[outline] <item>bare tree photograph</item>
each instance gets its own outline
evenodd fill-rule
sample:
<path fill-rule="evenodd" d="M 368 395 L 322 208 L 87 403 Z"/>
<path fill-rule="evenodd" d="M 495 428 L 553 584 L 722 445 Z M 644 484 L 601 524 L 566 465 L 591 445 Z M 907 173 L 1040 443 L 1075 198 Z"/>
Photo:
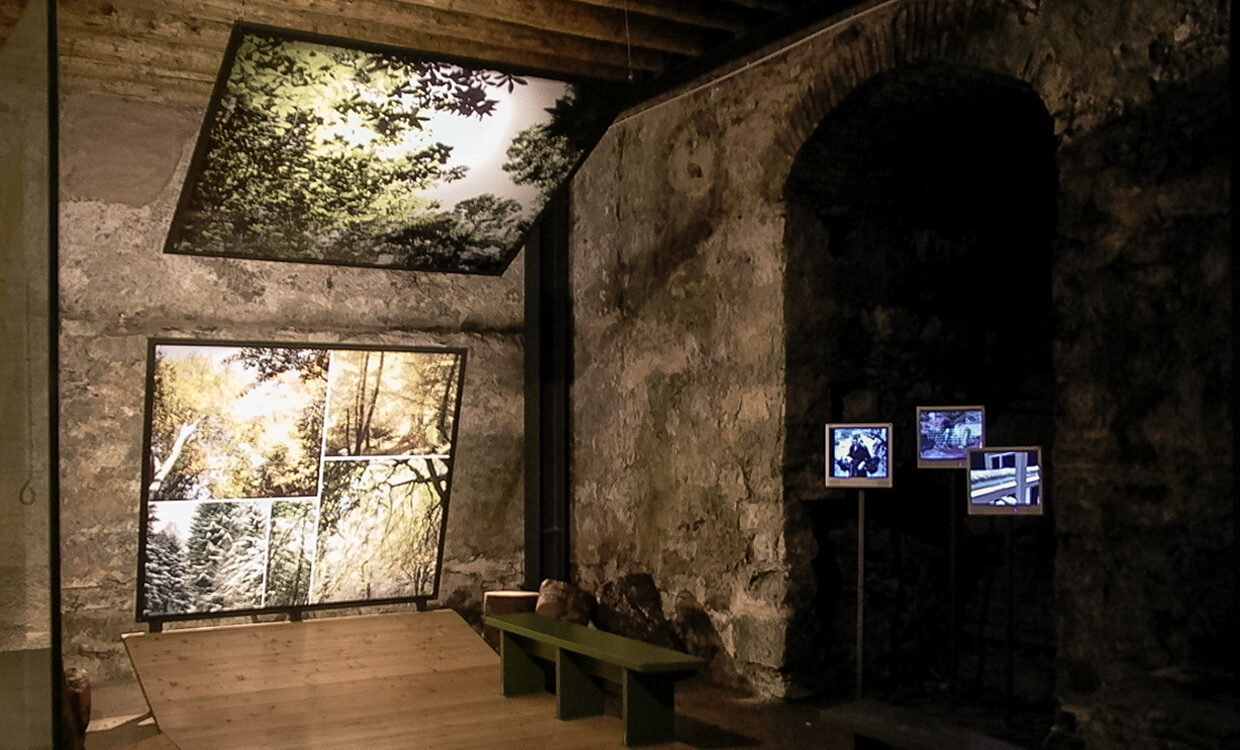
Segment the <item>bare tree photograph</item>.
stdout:
<path fill-rule="evenodd" d="M 322 602 L 426 596 L 432 593 L 437 571 L 444 507 L 447 494 L 448 465 L 437 458 L 390 460 L 331 460 L 324 466 L 324 493 L 320 508 L 319 534 L 313 588 L 313 600 Z"/>
<path fill-rule="evenodd" d="M 573 169 L 585 150 L 567 135 L 577 90 L 566 82 L 428 59 L 407 50 L 383 48 L 283 30 L 238 24 L 234 31 L 165 248 L 173 253 L 489 274 L 502 273 L 551 192 Z"/>
<path fill-rule="evenodd" d="M 449 451 L 455 416 L 460 357 L 453 353 L 358 351 L 341 350 L 332 353 L 325 447 L 328 456 L 387 456 L 444 455 Z"/>

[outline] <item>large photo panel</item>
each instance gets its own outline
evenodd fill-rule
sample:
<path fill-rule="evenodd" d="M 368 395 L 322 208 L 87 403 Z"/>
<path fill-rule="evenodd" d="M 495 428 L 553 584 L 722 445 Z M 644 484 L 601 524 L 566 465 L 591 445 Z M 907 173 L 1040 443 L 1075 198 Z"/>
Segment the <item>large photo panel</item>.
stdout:
<path fill-rule="evenodd" d="M 150 344 L 138 591 L 138 619 L 166 619 L 433 598 L 437 593 L 465 361 L 464 349 L 392 348 L 157 340 Z"/>
<path fill-rule="evenodd" d="M 520 71 L 494 69 L 470 62 L 430 58 L 414 51 L 249 24 L 235 25 L 165 246 L 170 253 L 499 275 L 505 270 L 552 193 L 570 175 L 601 131 L 600 99 L 578 84 Z"/>

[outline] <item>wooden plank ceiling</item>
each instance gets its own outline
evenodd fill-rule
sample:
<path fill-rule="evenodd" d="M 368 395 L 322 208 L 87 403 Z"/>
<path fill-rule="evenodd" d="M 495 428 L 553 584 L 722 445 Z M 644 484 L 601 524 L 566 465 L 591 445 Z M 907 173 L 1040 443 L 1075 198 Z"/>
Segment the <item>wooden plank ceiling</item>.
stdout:
<path fill-rule="evenodd" d="M 215 79 L 232 24 L 238 20 L 410 48 L 433 55 L 469 58 L 491 64 L 540 71 L 555 77 L 645 83 L 743 46 L 745 40 L 854 4 L 837 0 L 525 0 L 59 0 L 59 38 L 62 88 L 67 92 L 94 91 L 168 103 L 204 106 Z"/>

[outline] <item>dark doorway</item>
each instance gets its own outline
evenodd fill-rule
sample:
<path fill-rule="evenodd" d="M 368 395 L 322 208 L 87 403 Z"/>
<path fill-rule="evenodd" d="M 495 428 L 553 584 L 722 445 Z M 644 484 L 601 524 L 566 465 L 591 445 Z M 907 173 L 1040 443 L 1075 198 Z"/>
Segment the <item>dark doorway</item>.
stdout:
<path fill-rule="evenodd" d="M 989 445 L 1041 445 L 1047 457 L 1054 437 L 1050 258 L 1056 211 L 1057 178 L 1052 120 L 1036 94 L 1020 80 L 945 65 L 901 69 L 869 80 L 832 111 L 800 150 L 786 185 L 788 270 L 786 275 L 787 397 L 786 496 L 803 504 L 817 544 L 812 595 L 808 594 L 797 626 L 804 631 L 789 659 L 804 684 L 825 695 L 851 696 L 855 661 L 857 504 L 854 492 L 824 489 L 824 422 L 877 421 L 894 423 L 894 489 L 867 492 L 865 670 L 866 695 L 894 701 L 952 700 L 1006 713 L 1009 693 L 1021 704 L 1051 704 L 1055 637 L 1051 598 L 1054 548 L 1053 516 L 1020 519 L 965 517 L 965 472 L 916 468 L 914 409 L 919 405 L 984 404 Z M 1009 550 L 1013 560 L 1009 608 Z"/>

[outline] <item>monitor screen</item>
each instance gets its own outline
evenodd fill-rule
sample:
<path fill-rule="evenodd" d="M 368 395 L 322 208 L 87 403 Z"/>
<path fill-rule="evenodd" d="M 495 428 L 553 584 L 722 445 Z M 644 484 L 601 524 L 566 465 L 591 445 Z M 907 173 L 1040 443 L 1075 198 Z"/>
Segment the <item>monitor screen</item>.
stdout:
<path fill-rule="evenodd" d="M 918 441 L 917 468 L 937 468 L 960 469 L 967 467 L 968 451 L 981 448 L 985 446 L 984 426 L 984 406 L 918 406 L 917 411 Z"/>
<path fill-rule="evenodd" d="M 968 513 L 972 515 L 1039 515 L 1043 514 L 1042 471 L 1040 446 L 1027 447 L 993 447 L 969 451 L 968 459 L 969 495 Z"/>
<path fill-rule="evenodd" d="M 890 458 L 891 452 L 892 430 L 891 423 L 864 423 L 860 424 L 826 424 L 826 473 L 825 482 L 827 487 L 892 487 L 892 476 Z"/>

